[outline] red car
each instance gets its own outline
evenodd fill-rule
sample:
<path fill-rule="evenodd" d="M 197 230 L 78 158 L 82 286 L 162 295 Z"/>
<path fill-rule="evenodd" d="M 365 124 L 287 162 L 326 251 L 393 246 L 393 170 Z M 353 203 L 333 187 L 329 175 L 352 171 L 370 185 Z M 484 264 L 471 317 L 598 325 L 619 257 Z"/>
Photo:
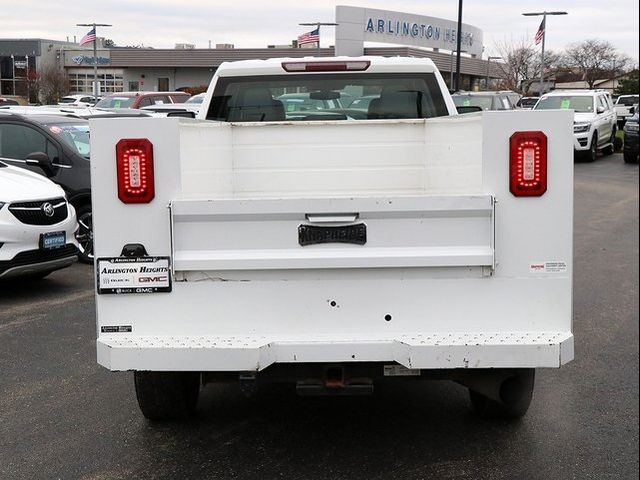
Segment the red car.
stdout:
<path fill-rule="evenodd" d="M 147 92 L 142 91 L 138 92 L 125 92 L 115 93 L 104 98 L 95 105 L 96 108 L 123 108 L 138 109 L 146 106 L 179 103 L 184 103 L 191 95 L 185 92 L 176 91 L 174 92 Z"/>

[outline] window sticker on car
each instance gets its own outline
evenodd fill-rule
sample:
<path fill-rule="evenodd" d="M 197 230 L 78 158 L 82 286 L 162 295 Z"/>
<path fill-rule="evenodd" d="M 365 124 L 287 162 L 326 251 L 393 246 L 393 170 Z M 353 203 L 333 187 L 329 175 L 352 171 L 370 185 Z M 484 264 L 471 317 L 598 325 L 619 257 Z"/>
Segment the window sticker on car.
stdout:
<path fill-rule="evenodd" d="M 465 99 L 463 102 L 463 106 L 470 106 L 471 104 L 471 103 L 470 99 Z"/>
<path fill-rule="evenodd" d="M 561 109 L 569 109 L 570 107 L 570 100 L 568 99 L 563 99 L 561 102 Z"/>

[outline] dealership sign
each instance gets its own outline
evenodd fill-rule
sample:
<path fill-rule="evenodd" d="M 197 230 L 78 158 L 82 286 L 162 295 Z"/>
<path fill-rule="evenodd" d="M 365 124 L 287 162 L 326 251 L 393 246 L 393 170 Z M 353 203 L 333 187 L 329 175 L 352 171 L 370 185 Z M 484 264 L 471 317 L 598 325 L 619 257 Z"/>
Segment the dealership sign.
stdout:
<path fill-rule="evenodd" d="M 461 49 L 470 54 L 481 56 L 483 50 L 481 30 L 468 24 L 462 24 L 462 30 L 458 33 L 457 22 L 439 18 L 391 11 L 356 7 L 336 6 L 336 55 L 363 55 L 364 41 L 383 43 L 387 43 L 443 49 L 452 51 L 457 49 L 458 35 L 461 40 Z"/>
<path fill-rule="evenodd" d="M 92 56 L 81 55 L 77 55 L 72 57 L 72 62 L 77 65 L 93 65 L 97 59 L 97 65 L 106 65 L 110 63 L 110 57 L 98 57 L 96 58 Z"/>

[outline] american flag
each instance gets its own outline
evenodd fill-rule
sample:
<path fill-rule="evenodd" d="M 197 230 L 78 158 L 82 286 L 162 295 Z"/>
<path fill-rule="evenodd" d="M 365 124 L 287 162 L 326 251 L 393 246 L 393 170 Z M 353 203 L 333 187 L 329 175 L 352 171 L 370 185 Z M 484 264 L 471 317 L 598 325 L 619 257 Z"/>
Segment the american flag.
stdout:
<path fill-rule="evenodd" d="M 83 45 L 87 43 L 89 43 L 96 40 L 96 32 L 95 27 L 82 37 L 79 43 L 79 45 Z"/>
<path fill-rule="evenodd" d="M 309 32 L 307 32 L 299 36 L 297 40 L 299 45 L 310 43 L 319 42 L 319 27 L 314 30 Z"/>
<path fill-rule="evenodd" d="M 535 36 L 535 43 L 536 45 L 540 44 L 544 37 L 545 33 L 545 23 L 546 19 L 543 19 L 537 32 Z"/>

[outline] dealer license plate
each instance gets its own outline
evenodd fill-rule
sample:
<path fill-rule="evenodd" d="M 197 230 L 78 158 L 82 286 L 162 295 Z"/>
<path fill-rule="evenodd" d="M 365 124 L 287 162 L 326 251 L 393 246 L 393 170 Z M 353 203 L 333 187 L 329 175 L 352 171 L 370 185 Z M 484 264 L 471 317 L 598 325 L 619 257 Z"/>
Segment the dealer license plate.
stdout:
<path fill-rule="evenodd" d="M 110 257 L 97 259 L 97 281 L 99 294 L 136 294 L 166 292 L 171 292 L 171 277 L 169 261 L 169 257 Z"/>

